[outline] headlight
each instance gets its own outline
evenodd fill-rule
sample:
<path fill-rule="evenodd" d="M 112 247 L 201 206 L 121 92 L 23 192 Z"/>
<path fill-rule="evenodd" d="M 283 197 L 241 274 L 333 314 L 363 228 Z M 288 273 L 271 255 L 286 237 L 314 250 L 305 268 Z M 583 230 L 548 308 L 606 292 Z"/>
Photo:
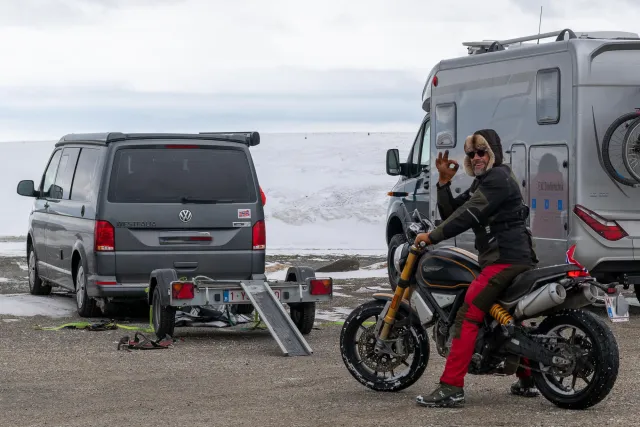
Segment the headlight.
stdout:
<path fill-rule="evenodd" d="M 409 244 L 405 243 L 400 245 L 396 248 L 394 252 L 393 259 L 394 267 L 398 273 L 401 273 L 405 261 L 408 254 L 408 250 Z"/>

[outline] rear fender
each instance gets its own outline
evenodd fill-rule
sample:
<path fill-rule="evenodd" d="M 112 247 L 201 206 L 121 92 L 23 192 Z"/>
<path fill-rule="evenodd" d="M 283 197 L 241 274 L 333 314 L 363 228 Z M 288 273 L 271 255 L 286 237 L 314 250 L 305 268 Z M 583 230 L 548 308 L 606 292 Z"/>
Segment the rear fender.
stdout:
<path fill-rule="evenodd" d="M 151 306 L 154 291 L 157 286 L 159 288 L 161 299 L 161 305 L 165 306 L 169 305 L 169 291 L 171 283 L 178 280 L 177 272 L 173 269 L 156 269 L 151 272 L 148 290 L 148 301 Z"/>
<path fill-rule="evenodd" d="M 312 267 L 299 266 L 294 267 L 290 267 L 287 271 L 285 278 L 285 282 L 296 282 L 301 284 L 306 287 L 305 281 L 310 278 L 312 279 L 316 277 L 315 272 Z M 289 307 L 300 307 L 300 304 L 293 303 L 289 303 Z"/>
<path fill-rule="evenodd" d="M 433 319 L 433 313 L 419 293 L 414 291 L 411 298 L 411 303 L 408 301 L 403 299 L 401 302 L 400 309 L 405 310 L 407 314 L 410 313 L 417 315 L 422 325 L 429 324 Z M 393 300 L 394 294 L 390 293 L 374 293 L 373 298 L 377 300 L 386 301 L 390 303 Z"/>

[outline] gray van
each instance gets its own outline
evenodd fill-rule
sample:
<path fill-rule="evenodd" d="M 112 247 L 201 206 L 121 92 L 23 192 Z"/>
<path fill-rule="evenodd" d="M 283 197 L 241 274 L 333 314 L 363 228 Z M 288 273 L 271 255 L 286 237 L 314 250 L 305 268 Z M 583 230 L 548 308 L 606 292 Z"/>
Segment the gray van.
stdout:
<path fill-rule="evenodd" d="M 541 267 L 565 263 L 570 255 L 602 283 L 620 283 L 640 296 L 640 91 L 640 37 L 634 32 L 578 32 L 563 30 L 505 40 L 487 40 L 463 43 L 469 55 L 439 61 L 429 73 L 422 94 L 422 108 L 425 113 L 407 160 L 401 163 L 397 148 L 387 152 L 387 174 L 400 177 L 391 192 L 387 215 L 386 238 L 388 244 L 389 276 L 393 288 L 399 279 L 392 262 L 396 248 L 406 240 L 405 232 L 408 221 L 404 208 L 415 209 L 437 224 L 441 220 L 433 184 L 439 180 L 435 162 L 439 152 L 447 151 L 462 166 L 465 156 L 463 148 L 465 137 L 482 128 L 494 128 L 501 137 L 506 163 L 511 167 L 520 184 L 522 194 L 531 210 L 528 224 L 533 234 Z M 472 180 L 461 167 L 452 182 L 451 188 L 455 197 L 468 188 Z M 474 238 L 471 230 L 446 243 L 474 252 Z M 537 41 L 548 38 L 556 39 L 542 44 Z"/>
<path fill-rule="evenodd" d="M 150 271 L 160 268 L 172 268 L 181 276 L 205 275 L 222 279 L 264 279 L 266 238 L 263 208 L 264 201 L 249 148 L 260 143 L 258 132 L 240 133 L 158 134 L 131 134 L 115 133 L 66 135 L 57 142 L 44 172 L 37 184 L 30 180 L 19 181 L 17 194 L 36 198 L 29 220 L 27 251 L 30 292 L 35 295 L 49 294 L 55 285 L 75 292 L 78 312 L 83 317 L 95 316 L 105 303 L 139 299 L 146 300 Z"/>

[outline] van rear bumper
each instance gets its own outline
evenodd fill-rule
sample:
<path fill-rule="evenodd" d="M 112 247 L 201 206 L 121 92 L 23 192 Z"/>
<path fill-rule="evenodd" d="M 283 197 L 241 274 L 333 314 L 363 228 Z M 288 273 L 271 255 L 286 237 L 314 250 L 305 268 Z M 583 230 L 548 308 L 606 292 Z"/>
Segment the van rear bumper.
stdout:
<path fill-rule="evenodd" d="M 148 284 L 144 283 L 123 284 L 116 281 L 115 277 L 103 276 L 92 276 L 88 278 L 87 293 L 89 297 L 96 298 L 114 298 L 132 300 L 142 299 L 147 300 L 147 290 Z"/>

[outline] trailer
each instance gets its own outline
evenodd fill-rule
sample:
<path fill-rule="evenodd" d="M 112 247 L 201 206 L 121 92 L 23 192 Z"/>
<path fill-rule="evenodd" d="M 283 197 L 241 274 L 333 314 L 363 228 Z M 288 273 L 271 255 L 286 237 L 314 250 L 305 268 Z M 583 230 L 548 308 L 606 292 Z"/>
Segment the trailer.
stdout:
<path fill-rule="evenodd" d="M 149 285 L 149 302 L 151 309 L 151 321 L 154 331 L 159 338 L 174 334 L 176 310 L 188 310 L 193 307 L 234 306 L 253 306 L 285 356 L 311 355 L 313 351 L 302 335 L 309 334 L 315 322 L 316 303 L 330 301 L 333 295 L 333 278 L 317 278 L 313 269 L 306 267 L 290 267 L 287 271 L 285 281 L 269 281 L 265 279 L 229 280 L 216 279 L 205 276 L 196 276 L 192 278 L 179 277 L 175 269 L 156 269 L 151 273 Z M 289 305 L 290 315 L 285 311 L 284 304 Z"/>

